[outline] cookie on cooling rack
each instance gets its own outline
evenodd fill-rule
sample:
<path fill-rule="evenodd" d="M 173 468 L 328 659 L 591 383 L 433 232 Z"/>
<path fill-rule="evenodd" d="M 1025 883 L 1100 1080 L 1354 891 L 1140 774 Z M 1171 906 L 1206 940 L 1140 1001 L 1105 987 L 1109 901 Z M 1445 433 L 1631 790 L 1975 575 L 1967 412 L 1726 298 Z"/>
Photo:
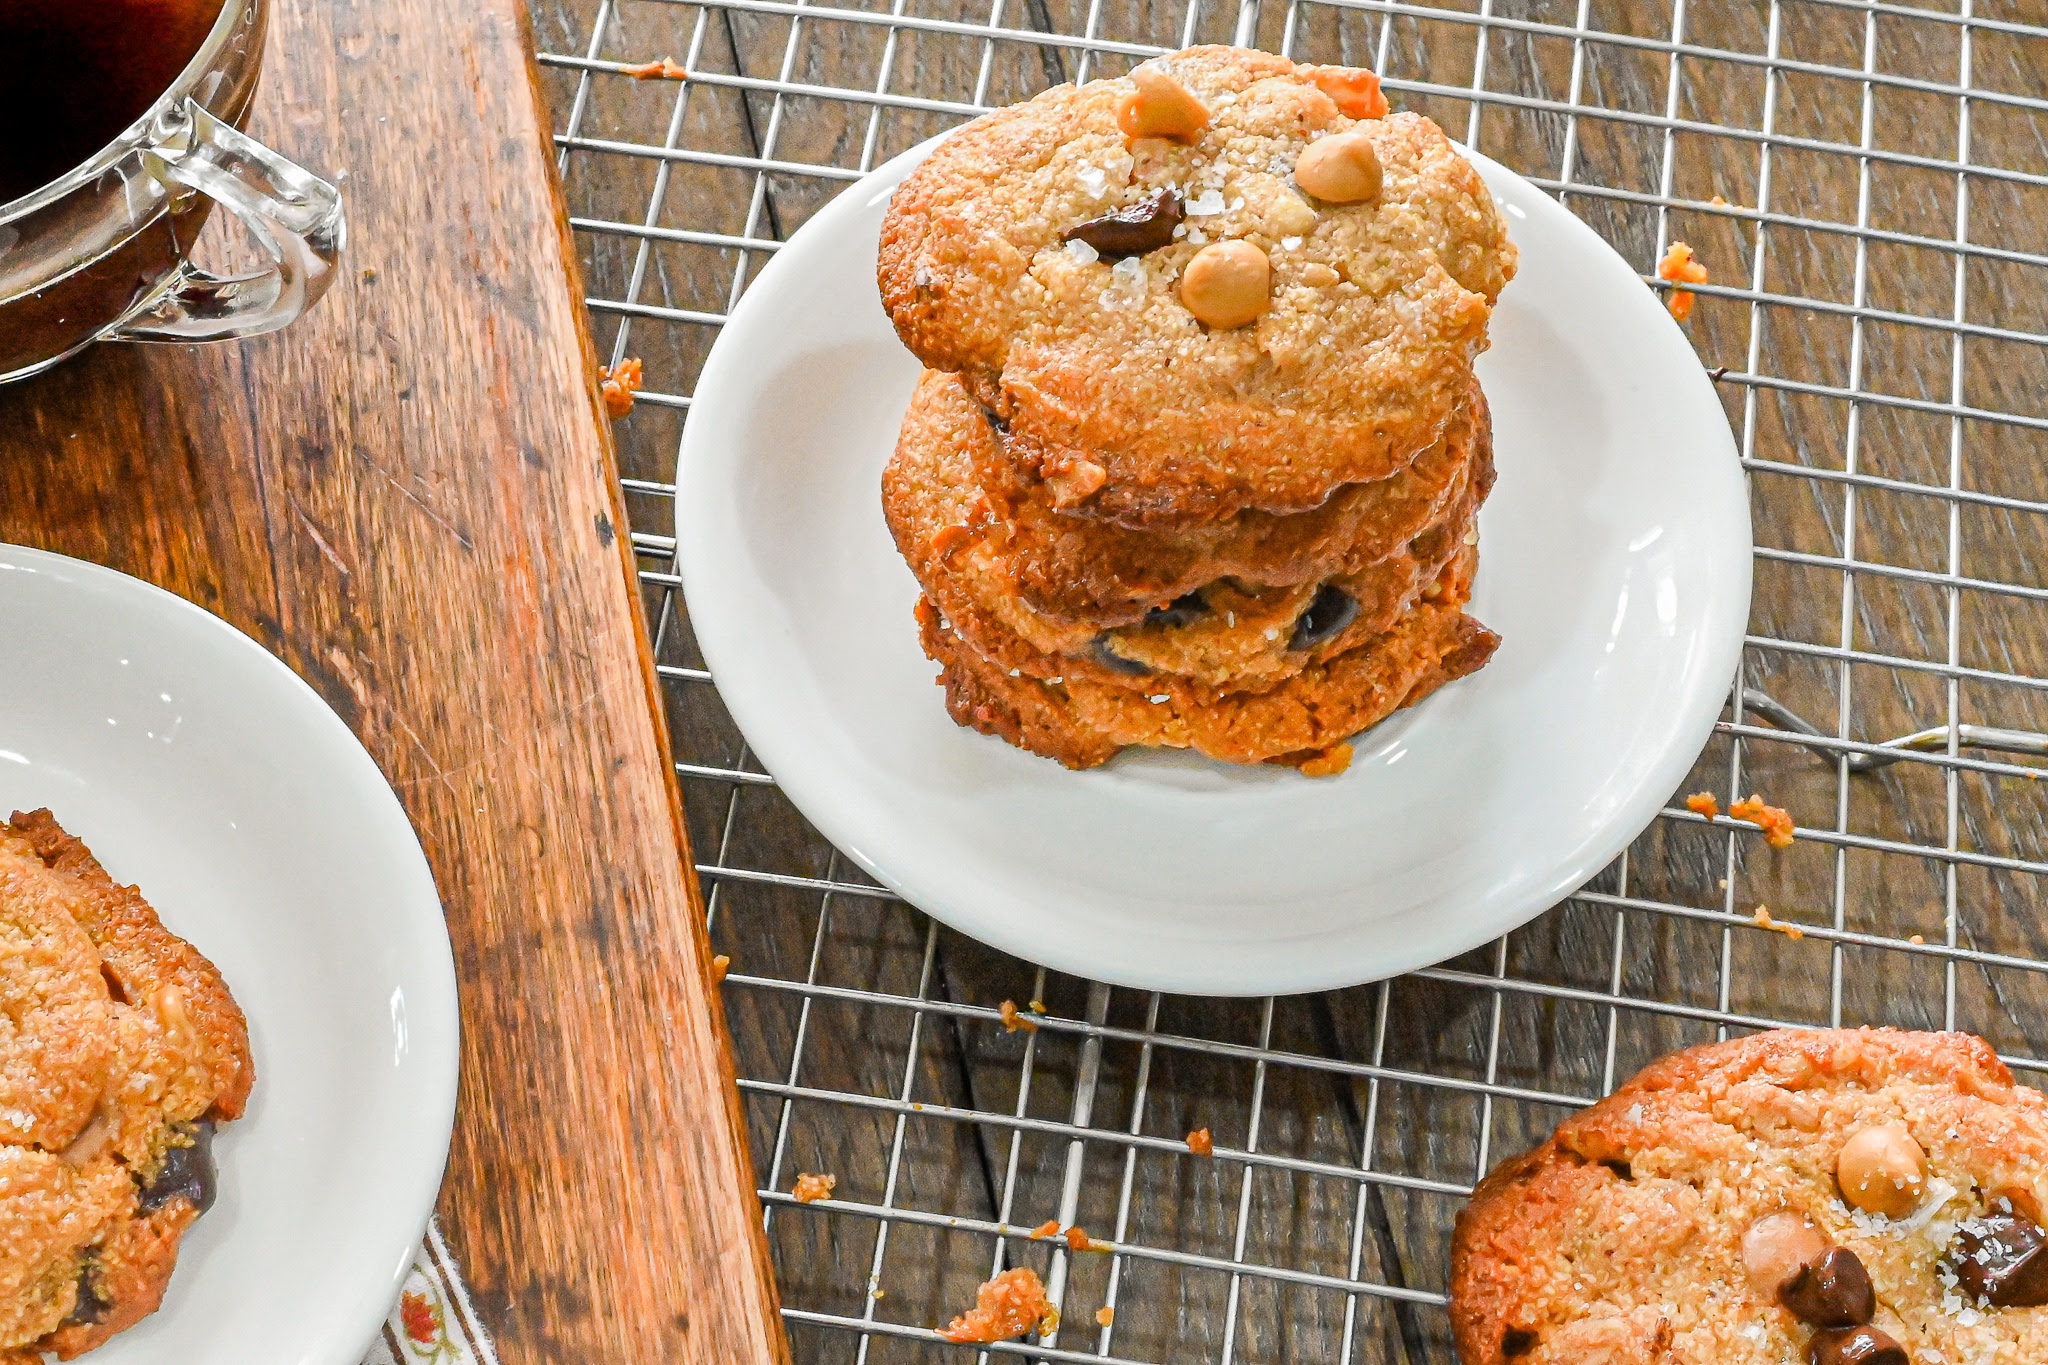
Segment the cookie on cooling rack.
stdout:
<path fill-rule="evenodd" d="M 49 1351 L 68 1361 L 156 1310 L 172 1272 L 180 1238 L 213 1200 L 209 1146 L 214 1125 L 241 1116 L 253 1078 L 245 1021 L 213 965 L 168 930 L 135 888 L 116 885 L 90 852 L 42 810 L 0 824 L 0 1019 L 12 1022 L 0 1030 L 0 1365 L 32 1365 Z"/>
<path fill-rule="evenodd" d="M 2040 1226 L 2048 1182 L 2048 1100 L 2015 1080 L 1987 1043 L 1967 1034 L 1867 1030 L 1781 1031 L 1687 1050 L 1652 1064 L 1605 1100 L 1564 1123 L 1547 1142 L 1491 1172 L 1457 1220 L 1449 1308 L 1463 1365 L 1954 1365 L 2048 1361 L 2048 1235 Z"/>
<path fill-rule="evenodd" d="M 1219 689 L 1259 691 L 1386 633 L 1426 594 L 1434 601 L 1449 589 L 1443 579 L 1457 555 L 1476 541 L 1475 511 L 1492 484 L 1491 462 L 1467 470 L 1450 505 L 1393 552 L 1358 569 L 1280 586 L 1264 586 L 1232 576 L 1214 579 L 1143 615 L 1137 623 L 1106 629 L 1047 618 L 1029 604 L 1017 587 L 1013 554 L 1019 538 L 1014 524 L 991 516 L 948 422 L 928 421 L 915 405 L 883 479 L 884 508 L 899 549 L 951 629 L 992 664 L 1044 680 L 1070 680 L 1155 694 L 1178 686 L 1194 695 Z"/>
<path fill-rule="evenodd" d="M 1018 493 L 1040 492 L 1060 509 L 1134 528 L 1188 528 L 1251 508 L 1290 513 L 1319 507 L 1339 485 L 1393 475 L 1434 444 L 1465 396 L 1493 301 L 1514 271 L 1515 254 L 1483 179 L 1430 120 L 1387 112 L 1372 74 L 1224 47 L 1197 47 L 1145 64 L 1130 76 L 1059 89 L 975 121 L 950 137 L 896 190 L 881 232 L 878 282 L 899 336 L 930 367 L 956 373 L 1005 426 L 1001 446 Z"/>
<path fill-rule="evenodd" d="M 1001 452 L 987 415 L 952 376 L 927 370 L 905 416 L 900 444 L 964 453 L 970 476 L 997 491 L 991 510 L 1004 525 L 1003 555 L 1015 592 L 1025 606 L 1050 625 L 1107 629 L 1141 623 L 1149 614 L 1226 577 L 1253 587 L 1288 587 L 1363 571 L 1403 552 L 1415 538 L 1443 519 L 1474 478 L 1490 488 L 1493 470 L 1489 411 L 1476 382 L 1439 441 L 1401 472 L 1386 479 L 1341 487 L 1316 509 L 1287 516 L 1250 510 L 1178 533 L 1135 531 L 1058 511 L 1037 488 L 1006 498 L 1001 491 Z"/>

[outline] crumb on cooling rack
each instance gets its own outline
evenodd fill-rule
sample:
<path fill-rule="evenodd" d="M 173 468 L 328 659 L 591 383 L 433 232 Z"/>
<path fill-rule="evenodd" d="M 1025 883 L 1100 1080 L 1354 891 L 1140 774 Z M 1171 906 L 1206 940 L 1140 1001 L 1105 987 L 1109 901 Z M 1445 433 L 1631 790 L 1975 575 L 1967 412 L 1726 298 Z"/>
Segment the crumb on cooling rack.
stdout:
<path fill-rule="evenodd" d="M 938 1335 L 951 1342 L 987 1344 L 1009 1340 L 1035 1330 L 1045 1335 L 1057 1329 L 1059 1313 L 1049 1300 L 1039 1276 L 1030 1268 L 1018 1267 L 999 1273 L 978 1288 L 976 1307 L 955 1317 Z"/>
<path fill-rule="evenodd" d="M 1710 275 L 1705 266 L 1698 262 L 1692 248 L 1684 242 L 1672 242 L 1657 268 L 1658 277 L 1671 283 L 1707 283 Z M 1668 306 L 1673 317 L 1682 322 L 1689 316 L 1696 298 L 1690 291 L 1681 288 L 1672 290 Z"/>
<path fill-rule="evenodd" d="M 1210 1129 L 1200 1128 L 1189 1132 L 1185 1140 L 1192 1155 L 1204 1157 L 1213 1157 L 1214 1145 Z"/>
<path fill-rule="evenodd" d="M 1758 795 L 1753 793 L 1750 797 L 1730 803 L 1728 814 L 1733 818 L 1753 822 L 1764 832 L 1766 844 L 1774 848 L 1788 848 L 1795 840 L 1795 824 L 1785 809 L 1769 805 Z"/>
<path fill-rule="evenodd" d="M 1909 942 L 1917 946 L 1925 945 L 1925 939 L 1923 935 L 1915 933 L 1909 937 Z"/>
<path fill-rule="evenodd" d="M 621 72 L 637 80 L 655 80 L 659 79 L 680 81 L 687 80 L 687 70 L 668 56 L 658 60 L 623 68 Z"/>
<path fill-rule="evenodd" d="M 836 1185 L 836 1177 L 830 1174 L 805 1172 L 800 1174 L 792 1190 L 793 1197 L 800 1203 L 810 1203 L 830 1198 Z"/>
<path fill-rule="evenodd" d="M 598 373 L 601 383 L 601 392 L 607 414 L 614 419 L 623 418 L 633 410 L 636 392 L 641 388 L 643 380 L 643 363 L 638 357 L 628 357 L 613 367 L 600 367 Z"/>
<path fill-rule="evenodd" d="M 1041 1239 L 1054 1237 L 1059 1234 L 1060 1226 L 1056 1219 L 1049 1219 L 1032 1230 L 1030 1236 Z"/>
<path fill-rule="evenodd" d="M 1014 1032 L 1020 1029 L 1034 1033 L 1038 1027 L 1037 1022 L 1019 1011 L 1014 1001 L 1006 999 L 999 1006 L 999 1016 L 1004 1029 L 1009 1032 Z"/>
<path fill-rule="evenodd" d="M 1795 924 L 1776 919 L 1770 913 L 1767 906 L 1759 904 L 1756 909 L 1752 918 L 1754 923 L 1760 928 L 1784 934 L 1788 939 L 1795 941 L 1802 940 L 1805 936 L 1803 930 Z"/>
<path fill-rule="evenodd" d="M 1103 1327 L 1110 1327 L 1114 1320 L 1115 1312 L 1114 1307 L 1106 1306 L 1097 1310 L 1094 1316 L 1097 1324 Z"/>
<path fill-rule="evenodd" d="M 1703 791 L 1688 795 L 1685 799 L 1686 806 L 1693 812 L 1709 819 L 1717 818 L 1720 813 L 1718 801 L 1712 793 Z"/>
<path fill-rule="evenodd" d="M 1729 206 L 1729 202 L 1721 195 L 1717 193 L 1710 198 L 1709 203 L 1718 207 L 1725 207 Z"/>
<path fill-rule="evenodd" d="M 729 970 L 731 961 L 729 955 L 718 954 L 713 957 L 711 964 L 711 975 L 714 984 L 721 983 L 725 980 Z"/>

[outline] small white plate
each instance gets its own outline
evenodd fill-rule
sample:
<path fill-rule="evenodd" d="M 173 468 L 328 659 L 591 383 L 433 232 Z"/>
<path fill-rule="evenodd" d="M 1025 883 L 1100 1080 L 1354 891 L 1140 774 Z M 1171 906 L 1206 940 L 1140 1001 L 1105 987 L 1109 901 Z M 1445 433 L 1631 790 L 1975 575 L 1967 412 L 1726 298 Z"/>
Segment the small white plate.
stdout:
<path fill-rule="evenodd" d="M 1475 154 L 1521 249 L 1520 275 L 1501 298 L 1480 372 L 1492 409 L 1499 482 L 1481 517 L 1481 569 L 1470 611 L 1505 640 L 1490 666 L 1360 737 L 1350 771 L 1322 781 L 1165 752 L 1127 752 L 1103 768 L 1077 774 L 951 723 L 911 620 L 917 588 L 883 524 L 878 482 L 920 367 L 895 339 L 874 283 L 878 230 L 891 190 L 929 150 L 930 143 L 892 161 L 830 203 L 778 253 L 733 312 L 704 369 L 683 444 L 676 503 L 680 566 L 696 636 L 728 708 L 769 773 L 814 824 L 874 876 L 953 928 L 1059 970 L 1130 986 L 1218 995 L 1310 991 L 1377 979 L 1448 957 L 1523 923 L 1583 884 L 1651 820 L 1704 745 L 1737 665 L 1750 594 L 1750 527 L 1744 482 L 1725 416 L 1699 361 L 1659 299 L 1594 232 L 1517 175 Z"/>
<path fill-rule="evenodd" d="M 457 1071 L 457 1007 L 452 955 L 432 877 L 403 809 L 358 740 L 307 685 L 254 642 L 185 600 L 101 566 L 0 544 L 0 815 L 47 805 L 120 882 L 137 884 L 165 923 L 216 963 L 248 1020 L 257 1078 L 245 1118 L 223 1127 L 215 1144 L 220 1198 L 184 1239 L 162 1309 L 89 1356 L 94 1365 L 181 1361 L 357 1365 L 396 1297 L 438 1191 L 450 1139 Z"/>

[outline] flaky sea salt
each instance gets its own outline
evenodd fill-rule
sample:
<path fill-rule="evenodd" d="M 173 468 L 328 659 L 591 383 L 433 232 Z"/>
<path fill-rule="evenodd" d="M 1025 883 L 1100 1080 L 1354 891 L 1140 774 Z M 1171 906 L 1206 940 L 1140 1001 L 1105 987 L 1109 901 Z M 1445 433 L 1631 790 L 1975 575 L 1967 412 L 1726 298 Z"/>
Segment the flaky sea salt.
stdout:
<path fill-rule="evenodd" d="M 1099 253 L 1092 245 L 1076 237 L 1065 244 L 1065 253 L 1075 264 L 1090 264 L 1099 260 Z"/>
<path fill-rule="evenodd" d="M 1302 238 L 1297 235 L 1281 239 L 1280 245 L 1283 249 L 1290 250 L 1294 250 L 1299 248 L 1302 242 Z"/>
<path fill-rule="evenodd" d="M 1212 216 L 1225 212 L 1225 203 L 1220 190 L 1210 188 L 1204 190 L 1199 196 L 1185 203 L 1183 210 L 1184 215 L 1190 218 Z"/>
<path fill-rule="evenodd" d="M 1076 170 L 1076 177 L 1082 188 L 1093 198 L 1102 198 L 1106 188 L 1106 173 L 1102 168 L 1092 165 L 1083 165 Z"/>

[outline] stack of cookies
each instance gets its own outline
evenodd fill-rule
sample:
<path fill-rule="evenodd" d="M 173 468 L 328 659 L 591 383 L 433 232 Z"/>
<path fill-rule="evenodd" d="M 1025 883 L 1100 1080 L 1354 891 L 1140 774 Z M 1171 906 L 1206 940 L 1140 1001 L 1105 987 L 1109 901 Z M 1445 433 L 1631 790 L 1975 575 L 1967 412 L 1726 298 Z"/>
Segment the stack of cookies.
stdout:
<path fill-rule="evenodd" d="M 1353 735 L 1489 660 L 1498 638 L 1462 612 L 1477 563 L 1476 513 L 1493 480 L 1488 412 L 1473 373 L 1493 302 L 1514 271 L 1515 253 L 1482 178 L 1428 118 L 1390 113 L 1370 71 L 1311 66 L 1248 50 L 1207 46 L 1148 63 L 1124 78 L 1060 88 L 977 121 L 947 140 L 896 192 L 881 235 L 881 295 L 901 338 L 926 366 L 884 480 L 884 506 L 897 543 L 924 590 L 917 617 L 955 720 L 1076 768 L 1100 764 L 1127 745 L 1184 747 L 1234 762 L 1286 762 L 1314 775 L 1342 771 Z"/>

